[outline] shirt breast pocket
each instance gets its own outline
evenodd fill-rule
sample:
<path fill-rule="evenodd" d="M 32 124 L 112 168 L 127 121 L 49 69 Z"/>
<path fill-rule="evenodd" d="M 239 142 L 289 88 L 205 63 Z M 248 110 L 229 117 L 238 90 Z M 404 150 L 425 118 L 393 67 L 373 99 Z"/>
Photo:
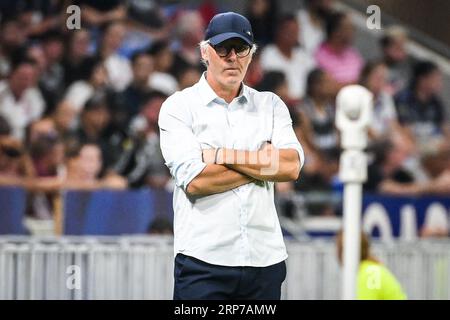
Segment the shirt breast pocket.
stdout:
<path fill-rule="evenodd" d="M 201 119 L 195 122 L 193 126 L 193 132 L 197 140 L 200 144 L 202 149 L 214 148 L 223 147 L 223 125 L 218 121 L 209 121 Z"/>
<path fill-rule="evenodd" d="M 267 114 L 264 113 L 260 114 L 249 114 L 244 117 L 242 125 L 243 130 L 240 136 L 238 144 L 242 144 L 243 149 L 252 151 L 260 149 L 266 142 L 270 142 L 272 137 L 272 120 Z"/>

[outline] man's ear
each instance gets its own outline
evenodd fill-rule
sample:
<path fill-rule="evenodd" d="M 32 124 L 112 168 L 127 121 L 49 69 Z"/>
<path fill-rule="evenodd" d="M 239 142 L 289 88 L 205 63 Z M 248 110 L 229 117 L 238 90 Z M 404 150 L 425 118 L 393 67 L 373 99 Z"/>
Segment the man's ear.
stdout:
<path fill-rule="evenodd" d="M 202 52 L 200 52 L 202 57 L 202 61 L 207 65 L 208 65 L 208 60 L 207 55 L 204 51 L 204 50 L 204 49 L 200 51 Z"/>
<path fill-rule="evenodd" d="M 208 51 L 206 47 L 205 47 L 201 49 L 201 57 L 204 62 L 208 67 L 209 64 L 209 55 Z"/>
<path fill-rule="evenodd" d="M 207 50 L 206 46 L 202 47 L 200 49 L 201 55 L 201 57 L 203 60 L 207 60 Z"/>

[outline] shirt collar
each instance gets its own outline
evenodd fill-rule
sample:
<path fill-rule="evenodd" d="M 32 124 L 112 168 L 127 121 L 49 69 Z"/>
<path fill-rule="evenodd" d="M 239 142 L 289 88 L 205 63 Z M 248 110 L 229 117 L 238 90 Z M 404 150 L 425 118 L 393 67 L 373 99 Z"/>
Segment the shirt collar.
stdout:
<path fill-rule="evenodd" d="M 211 102 L 216 99 L 220 99 L 215 92 L 211 87 L 207 81 L 206 78 L 206 70 L 202 75 L 198 83 L 200 90 L 199 90 L 201 98 L 203 101 L 205 105 L 207 105 Z M 245 84 L 241 83 L 241 89 L 239 93 L 238 98 L 240 102 L 243 102 L 243 98 L 244 99 L 249 102 L 249 97 L 248 88 Z"/>
<path fill-rule="evenodd" d="M 217 98 L 218 98 L 217 94 L 216 94 L 209 84 L 206 79 L 206 72 L 204 72 L 201 77 L 198 83 L 199 87 L 199 92 L 202 99 L 205 105 L 207 105 L 212 101 Z"/>
<path fill-rule="evenodd" d="M 241 89 L 239 94 L 239 98 L 242 102 L 243 99 L 245 99 L 247 103 L 249 100 L 249 91 L 247 86 L 242 82 L 241 87 Z"/>

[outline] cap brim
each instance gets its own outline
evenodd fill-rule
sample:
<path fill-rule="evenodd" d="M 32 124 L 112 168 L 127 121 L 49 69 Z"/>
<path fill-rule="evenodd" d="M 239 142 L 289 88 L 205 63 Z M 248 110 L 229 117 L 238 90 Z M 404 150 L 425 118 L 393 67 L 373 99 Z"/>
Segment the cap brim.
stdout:
<path fill-rule="evenodd" d="M 223 33 L 210 38 L 209 41 L 212 45 L 216 45 L 222 42 L 232 38 L 239 38 L 245 41 L 247 44 L 252 45 L 253 43 L 243 36 L 238 33 L 233 32 L 229 32 L 227 33 Z"/>

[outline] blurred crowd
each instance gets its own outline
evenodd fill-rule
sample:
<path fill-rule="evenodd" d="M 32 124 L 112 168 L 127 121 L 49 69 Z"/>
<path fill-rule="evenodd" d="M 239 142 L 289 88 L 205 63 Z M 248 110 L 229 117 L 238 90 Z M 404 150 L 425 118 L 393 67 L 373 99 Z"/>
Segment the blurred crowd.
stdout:
<path fill-rule="evenodd" d="M 29 214 L 38 218 L 51 218 L 53 209 L 52 197 L 63 188 L 78 188 L 83 189 L 112 188 L 117 189 L 149 187 L 171 189 L 172 180 L 160 152 L 157 121 L 161 105 L 169 95 L 197 83 L 203 71 L 198 44 L 203 38 L 205 27 L 214 14 L 229 10 L 217 1 L 203 0 L 194 7 L 180 3 L 151 0 L 72 1 L 4 0 L 0 4 L 0 185 L 24 185 L 30 192 Z M 282 197 L 298 192 L 317 192 L 332 193 L 341 188 L 337 175 L 340 150 L 339 134 L 334 125 L 336 93 L 345 85 L 358 82 L 372 92 L 374 97 L 374 113 L 369 133 L 370 139 L 369 153 L 370 157 L 369 178 L 365 186 L 366 191 L 394 194 L 450 194 L 450 130 L 446 116 L 446 110 L 439 96 L 442 91 L 442 73 L 433 61 L 419 61 L 408 55 L 406 48 L 408 36 L 404 29 L 397 27 L 388 28 L 379 43 L 382 54 L 377 61 L 366 61 L 354 43 L 354 28 L 350 14 L 335 10 L 333 0 L 306 0 L 298 12 L 284 14 L 276 0 L 249 0 L 243 14 L 250 19 L 258 47 L 245 80 L 248 85 L 260 90 L 273 91 L 282 98 L 290 110 L 295 130 L 305 150 L 306 160 L 300 179 L 294 183 L 278 183 L 276 191 Z M 66 8 L 73 3 L 81 8 L 81 29 L 68 30 Z M 332 215 L 337 213 L 335 207 L 326 203 L 313 210 L 318 215 Z"/>

